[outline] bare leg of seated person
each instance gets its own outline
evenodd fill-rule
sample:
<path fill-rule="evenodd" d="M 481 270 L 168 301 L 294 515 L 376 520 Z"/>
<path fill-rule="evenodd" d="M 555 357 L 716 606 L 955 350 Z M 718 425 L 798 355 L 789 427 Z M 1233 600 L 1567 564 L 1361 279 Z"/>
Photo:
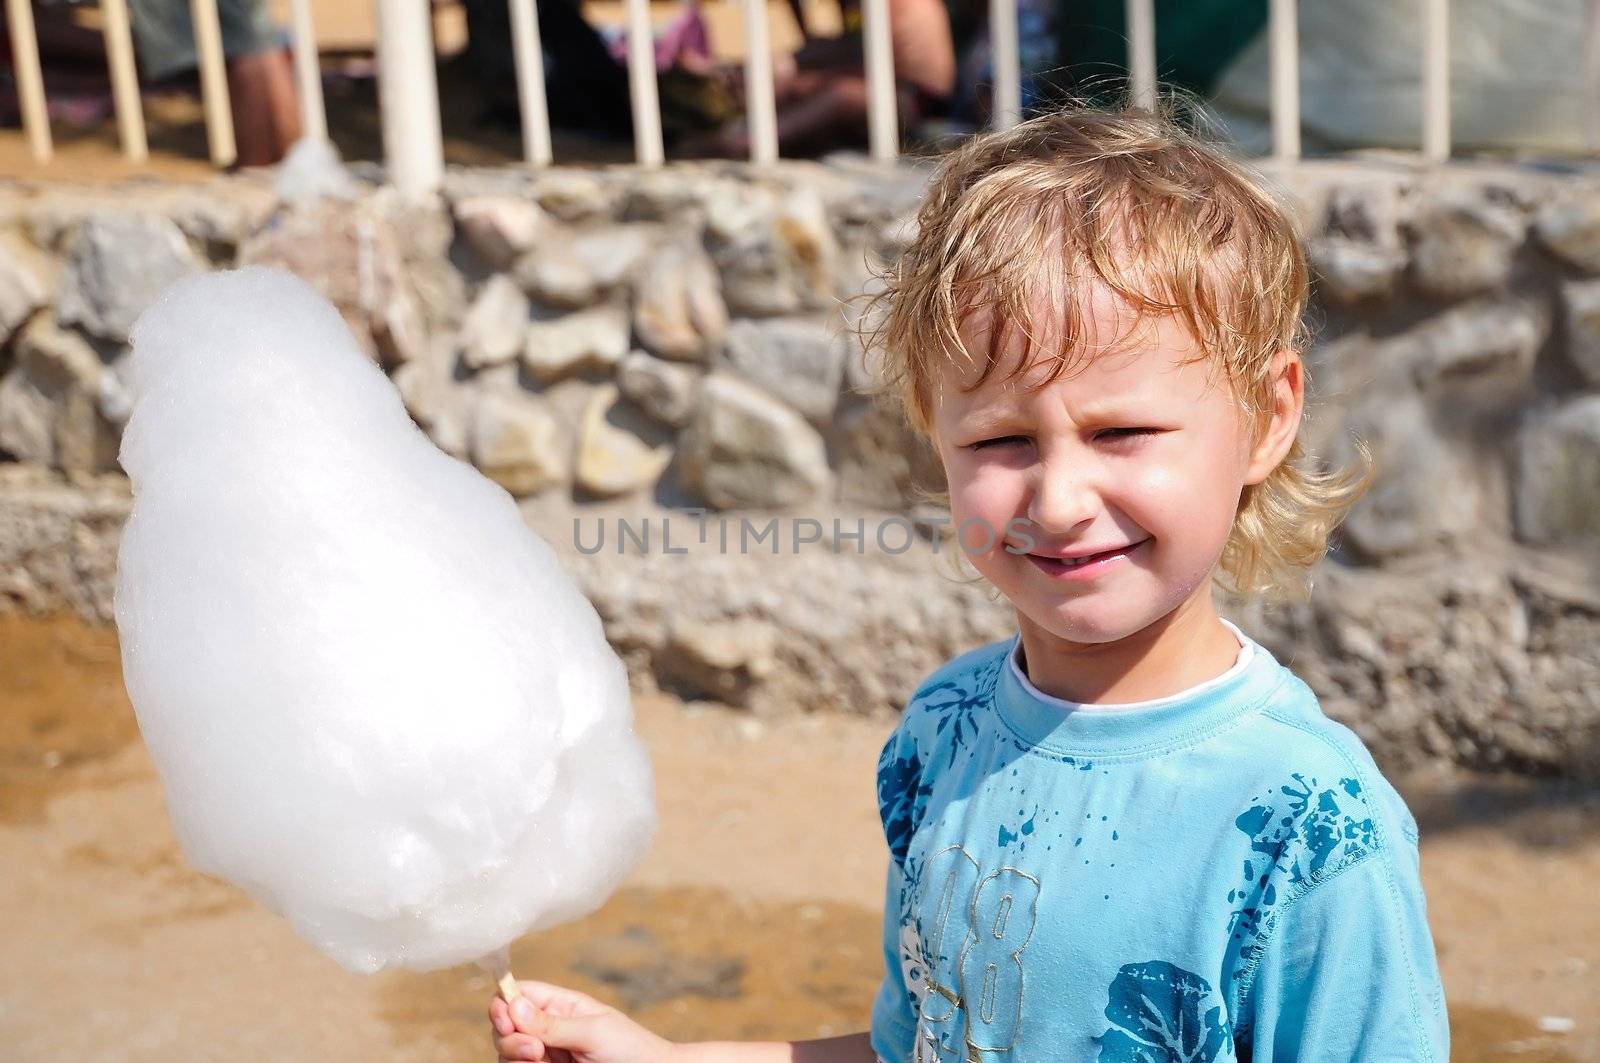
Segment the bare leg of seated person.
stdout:
<path fill-rule="evenodd" d="M 278 163 L 301 133 L 293 74 L 288 53 L 281 48 L 231 57 L 227 63 L 227 77 L 240 166 L 263 166 Z"/>

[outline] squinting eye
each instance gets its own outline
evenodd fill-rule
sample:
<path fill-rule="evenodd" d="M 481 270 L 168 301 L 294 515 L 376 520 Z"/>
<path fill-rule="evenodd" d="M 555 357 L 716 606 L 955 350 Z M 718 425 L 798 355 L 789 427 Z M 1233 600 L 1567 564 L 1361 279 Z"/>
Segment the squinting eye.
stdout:
<path fill-rule="evenodd" d="M 970 445 L 970 449 L 977 450 L 1028 442 L 1026 437 L 1014 435 L 978 441 Z"/>
<path fill-rule="evenodd" d="M 1133 438 L 1158 434 L 1162 430 L 1152 427 L 1121 427 L 1099 430 L 1094 437 L 1098 439 L 1113 440 Z"/>

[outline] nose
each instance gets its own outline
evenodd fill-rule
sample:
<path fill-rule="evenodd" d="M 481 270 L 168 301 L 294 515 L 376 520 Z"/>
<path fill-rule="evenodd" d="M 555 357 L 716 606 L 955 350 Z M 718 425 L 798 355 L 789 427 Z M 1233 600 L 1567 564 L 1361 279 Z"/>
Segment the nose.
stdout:
<path fill-rule="evenodd" d="M 1099 493 L 1093 485 L 1090 471 L 1077 462 L 1039 462 L 1026 515 L 1044 533 L 1052 536 L 1066 533 L 1093 520 L 1100 509 Z"/>

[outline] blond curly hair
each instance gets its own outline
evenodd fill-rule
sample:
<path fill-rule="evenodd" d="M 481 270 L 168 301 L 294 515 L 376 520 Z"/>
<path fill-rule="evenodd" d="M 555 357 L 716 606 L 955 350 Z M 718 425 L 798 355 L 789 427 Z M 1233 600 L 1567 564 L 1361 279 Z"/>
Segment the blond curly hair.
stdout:
<path fill-rule="evenodd" d="M 980 384 L 990 376 L 1007 330 L 1019 328 L 1031 349 L 1037 335 L 1032 308 L 1065 281 L 1068 293 L 1096 280 L 1125 300 L 1140 315 L 1174 314 L 1221 371 L 1257 432 L 1272 409 L 1274 355 L 1284 349 L 1303 354 L 1310 340 L 1303 319 L 1308 297 L 1308 272 L 1303 249 L 1288 213 L 1244 165 L 1177 124 L 1170 111 L 1108 110 L 1075 105 L 969 141 L 944 157 L 918 213 L 916 234 L 902 255 L 884 270 L 862 318 L 864 356 L 917 430 L 929 437 L 940 366 L 954 359 L 981 365 Z M 1309 588 L 1309 571 L 1326 553 L 1329 535 L 1367 484 L 1370 462 L 1365 456 L 1350 470 L 1313 467 L 1298 436 L 1285 461 L 1260 484 L 1246 487 L 1220 565 L 1219 581 L 1235 593 L 1302 594 Z M 1083 357 L 1083 306 L 1073 297 L 1046 300 L 1052 311 L 1052 380 Z M 989 352 L 973 354 L 960 339 L 961 324 L 975 312 L 989 314 Z M 1032 361 L 1024 356 L 1012 376 Z"/>

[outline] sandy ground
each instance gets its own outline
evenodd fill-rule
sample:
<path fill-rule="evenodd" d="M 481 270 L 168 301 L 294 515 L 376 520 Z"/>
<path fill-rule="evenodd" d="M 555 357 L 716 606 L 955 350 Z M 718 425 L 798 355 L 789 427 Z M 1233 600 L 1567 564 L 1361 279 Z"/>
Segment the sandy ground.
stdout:
<path fill-rule="evenodd" d="M 363 978 L 347 974 L 294 937 L 289 928 L 235 889 L 189 871 L 172 837 L 157 781 L 122 692 L 115 635 L 71 621 L 0 618 L 0 1030 L 0 1057 L 22 1061 L 87 1058 L 145 1061 L 230 1059 L 258 1055 L 297 1060 L 486 1060 L 487 977 L 472 969 Z M 806 1036 L 862 1028 L 878 976 L 877 931 L 883 856 L 871 788 L 873 762 L 890 722 L 816 717 L 760 722 L 734 712 L 644 697 L 638 715 L 657 767 L 662 826 L 658 844 L 625 886 L 595 917 L 518 943 L 512 958 L 519 973 L 569 983 L 626 1005 L 645 1021 L 676 1038 Z M 1424 829 L 1424 869 L 1460 1060 L 1574 1061 L 1600 1058 L 1600 914 L 1592 890 L 1600 875 L 1600 790 L 1518 780 L 1432 776 L 1401 781 Z M 1541 1033 L 1540 1018 L 1571 1020 L 1570 1033 Z"/>

